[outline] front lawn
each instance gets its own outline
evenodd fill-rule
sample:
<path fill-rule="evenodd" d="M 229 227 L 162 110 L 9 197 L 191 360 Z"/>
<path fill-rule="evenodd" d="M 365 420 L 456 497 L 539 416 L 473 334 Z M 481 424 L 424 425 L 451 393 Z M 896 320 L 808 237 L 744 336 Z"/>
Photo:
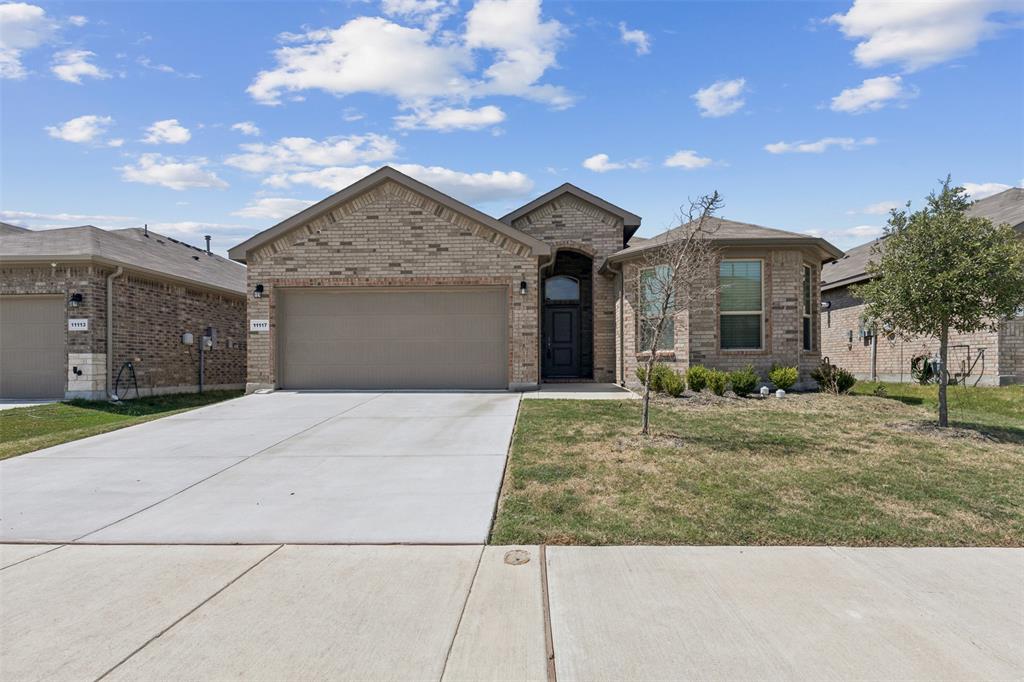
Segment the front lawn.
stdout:
<path fill-rule="evenodd" d="M 114 404 L 106 401 L 75 400 L 64 403 L 55 403 L 0 410 L 0 460 L 40 449 L 144 422 L 243 395 L 241 391 L 209 391 L 201 394 L 191 393 L 149 397 Z"/>
<path fill-rule="evenodd" d="M 951 385 L 946 388 L 950 423 L 984 431 L 1011 432 L 1003 435 L 1024 435 L 1021 431 L 1024 427 L 1024 384 L 1000 387 L 978 387 Z M 874 395 L 879 392 L 892 399 L 912 405 L 921 405 L 927 408 L 933 419 L 937 419 L 938 385 L 922 385 L 909 383 L 860 382 L 854 386 L 852 393 L 862 395 Z"/>
<path fill-rule="evenodd" d="M 784 399 L 663 400 L 652 407 L 653 437 L 639 437 L 639 401 L 530 400 L 522 404 L 491 542 L 498 544 L 803 544 L 937 546 L 1022 546 L 1024 537 L 1024 393 L 1013 389 L 981 399 L 981 413 L 963 421 L 994 426 L 938 431 L 926 397 L 920 405 L 874 396 L 791 395 Z M 1006 400 L 1005 410 L 988 406 Z"/>

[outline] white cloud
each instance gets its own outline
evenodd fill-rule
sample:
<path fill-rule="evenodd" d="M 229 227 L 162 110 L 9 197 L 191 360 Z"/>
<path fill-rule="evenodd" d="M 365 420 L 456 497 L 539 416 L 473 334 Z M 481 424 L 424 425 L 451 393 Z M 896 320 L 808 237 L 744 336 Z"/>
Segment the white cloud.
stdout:
<path fill-rule="evenodd" d="M 44 128 L 51 137 L 70 142 L 87 144 L 99 142 L 103 136 L 114 122 L 111 116 L 84 115 L 69 120 L 56 126 L 48 126 Z M 121 146 L 116 139 L 107 143 L 111 146 Z"/>
<path fill-rule="evenodd" d="M 315 89 L 338 95 L 367 92 L 393 96 L 403 101 L 423 101 L 446 94 L 465 95 L 471 86 L 461 72 L 473 65 L 469 53 L 459 46 L 434 44 L 430 33 L 422 29 L 405 27 L 379 17 L 358 17 L 335 29 L 320 29 L 282 38 L 289 43 L 275 51 L 276 68 L 259 73 L 247 90 L 254 99 L 265 104 L 279 104 L 283 93 Z"/>
<path fill-rule="evenodd" d="M 88 18 L 84 16 L 80 15 L 73 15 L 66 18 L 67 24 L 77 27 L 82 27 L 88 24 Z"/>
<path fill-rule="evenodd" d="M 362 113 L 353 107 L 346 107 L 342 113 L 342 117 L 344 121 L 349 122 L 354 122 L 360 120 L 366 117 Z"/>
<path fill-rule="evenodd" d="M 282 138 L 273 144 L 253 143 L 239 145 L 243 153 L 225 158 L 225 164 L 251 173 L 276 172 L 291 170 L 306 170 L 317 167 L 359 164 L 386 160 L 393 157 L 398 149 L 398 144 L 391 138 L 371 133 L 370 134 L 332 137 L 319 141 L 311 138 L 297 137 Z"/>
<path fill-rule="evenodd" d="M 206 169 L 208 162 L 205 158 L 198 158 L 182 161 L 156 153 L 150 153 L 141 155 L 135 165 L 127 165 L 121 168 L 123 181 L 160 186 L 179 191 L 192 188 L 225 188 L 229 185 L 222 180 L 213 172 Z"/>
<path fill-rule="evenodd" d="M 23 79 L 28 73 L 21 62 L 22 53 L 46 43 L 52 38 L 57 28 L 56 23 L 47 16 L 43 8 L 31 4 L 15 2 L 0 4 L 0 78 L 9 79 Z"/>
<path fill-rule="evenodd" d="M 498 106 L 488 105 L 477 109 L 465 108 L 445 108 L 434 110 L 427 109 L 419 110 L 412 114 L 398 116 L 394 119 L 398 128 L 403 129 L 430 129 L 445 132 L 450 132 L 456 130 L 478 130 L 501 123 L 507 116 Z"/>
<path fill-rule="evenodd" d="M 665 159 L 663 165 L 667 167 L 677 167 L 689 170 L 705 167 L 712 164 L 713 160 L 707 157 L 701 157 L 695 150 L 680 150 Z"/>
<path fill-rule="evenodd" d="M 449 17 L 456 12 L 458 4 L 457 0 L 382 0 L 382 10 L 386 15 L 399 17 L 411 22 L 423 25 L 425 29 L 432 33 Z"/>
<path fill-rule="evenodd" d="M 916 90 L 905 88 L 900 75 L 883 76 L 866 79 L 859 86 L 842 90 L 840 94 L 832 99 L 830 108 L 834 111 L 858 114 L 881 109 L 891 102 L 904 100 L 916 96 Z"/>
<path fill-rule="evenodd" d="M 54 55 L 51 71 L 58 79 L 80 85 L 83 77 L 102 79 L 109 79 L 111 75 L 88 60 L 96 56 L 92 51 L 71 49 L 58 52 Z"/>
<path fill-rule="evenodd" d="M 246 206 L 231 214 L 248 218 L 270 219 L 279 220 L 290 217 L 317 202 L 316 201 L 279 197 L 266 197 L 258 199 Z"/>
<path fill-rule="evenodd" d="M 860 66 L 873 67 L 890 63 L 900 64 L 907 71 L 914 71 L 970 53 L 982 40 L 991 38 L 1012 23 L 993 20 L 992 15 L 1001 12 L 1024 12 L 1024 5 L 1012 0 L 939 0 L 912 2 L 894 2 L 890 0 L 855 0 L 848 12 L 831 16 L 828 21 L 837 25 L 846 37 L 859 40 L 853 54 Z"/>
<path fill-rule="evenodd" d="M 495 201 L 523 196 L 532 190 L 533 182 L 525 174 L 515 171 L 499 171 L 467 173 L 436 166 L 424 166 L 416 164 L 393 164 L 394 168 L 418 180 L 468 203 Z M 264 183 L 276 187 L 286 187 L 297 184 L 303 184 L 334 192 L 347 186 L 373 172 L 376 168 L 366 165 L 351 167 L 332 167 L 311 171 L 273 175 Z"/>
<path fill-rule="evenodd" d="M 183 144 L 187 142 L 191 139 L 191 134 L 189 130 L 180 124 L 177 119 L 168 119 L 155 122 L 146 129 L 147 135 L 142 141 L 148 144 Z"/>
<path fill-rule="evenodd" d="M 231 129 L 237 131 L 246 136 L 258 136 L 262 133 L 257 125 L 250 121 L 237 122 L 231 126 Z"/>
<path fill-rule="evenodd" d="M 7 222 L 21 226 L 38 229 L 74 226 L 86 224 L 103 225 L 114 223 L 120 224 L 137 222 L 137 218 L 130 216 L 69 213 L 44 213 L 10 210 L 0 210 L 0 221 Z"/>
<path fill-rule="evenodd" d="M 478 93 L 518 96 L 546 103 L 555 108 L 566 108 L 572 105 L 574 99 L 562 87 L 536 84 L 548 69 L 557 66 L 556 58 L 561 42 L 569 33 L 557 20 L 541 21 L 541 0 L 478 0 L 467 16 L 465 42 L 470 49 L 495 50 L 495 59 L 483 74 L 490 79 L 477 88 Z"/>
<path fill-rule="evenodd" d="M 250 227 L 245 225 L 233 223 L 222 223 L 199 221 L 176 221 L 172 222 L 155 222 L 147 224 L 150 230 L 171 236 L 175 234 L 191 236 L 216 232 L 226 232 L 249 231 Z"/>
<path fill-rule="evenodd" d="M 884 232 L 884 225 L 858 225 L 842 231 L 845 236 L 855 237 L 866 240 L 875 238 L 879 236 Z"/>
<path fill-rule="evenodd" d="M 877 139 L 873 137 L 867 137 L 859 140 L 849 137 L 827 137 L 816 141 L 808 142 L 804 141 L 792 142 L 786 142 L 782 141 L 765 145 L 764 149 L 772 154 L 795 153 L 822 153 L 833 147 L 847 151 L 851 151 L 864 146 L 869 146 L 877 144 Z"/>
<path fill-rule="evenodd" d="M 849 210 L 845 213 L 849 215 L 861 214 L 870 215 L 885 215 L 895 208 L 899 208 L 902 204 L 896 201 L 880 201 L 866 206 L 859 209 Z"/>
<path fill-rule="evenodd" d="M 466 16 L 464 35 L 408 26 L 380 17 L 358 17 L 336 28 L 313 29 L 300 34 L 282 34 L 279 39 L 285 44 L 274 52 L 276 67 L 259 72 L 246 91 L 257 101 L 270 105 L 280 104 L 285 94 L 318 89 L 337 96 L 361 92 L 394 96 L 404 108 L 432 109 L 490 95 L 506 95 L 538 100 L 559 109 L 572 105 L 572 98 L 562 87 L 538 83 L 547 70 L 556 66 L 556 55 L 566 31 L 557 20 L 542 21 L 539 0 L 479 0 Z M 421 15 L 420 7 L 446 8 L 450 3 L 418 3 L 401 1 L 387 5 L 392 14 L 408 18 Z M 490 64 L 479 74 L 474 57 L 479 51 L 494 56 Z"/>
<path fill-rule="evenodd" d="M 637 55 L 645 55 L 650 53 L 650 38 L 648 34 L 642 30 L 638 29 L 629 29 L 624 21 L 619 23 L 620 39 L 624 44 L 634 46 Z"/>
<path fill-rule="evenodd" d="M 200 75 L 191 72 L 185 73 L 180 72 L 172 66 L 165 64 L 153 62 L 149 57 L 141 56 L 137 59 L 137 63 L 147 69 L 163 73 L 171 74 L 182 78 L 193 79 L 199 79 Z"/>
<path fill-rule="evenodd" d="M 978 183 L 964 182 L 962 185 L 971 199 L 976 201 L 993 195 L 1011 188 L 1013 186 L 996 182 Z"/>
<path fill-rule="evenodd" d="M 744 106 L 745 102 L 742 96 L 746 85 L 744 77 L 732 80 L 718 81 L 707 87 L 698 90 L 692 97 L 697 103 L 703 117 L 721 117 L 730 115 L 738 111 Z"/>
<path fill-rule="evenodd" d="M 640 159 L 622 162 L 612 162 L 607 154 L 601 153 L 586 158 L 582 163 L 583 167 L 594 172 L 600 173 L 627 168 L 634 169 L 644 168 L 647 164 L 644 160 Z"/>

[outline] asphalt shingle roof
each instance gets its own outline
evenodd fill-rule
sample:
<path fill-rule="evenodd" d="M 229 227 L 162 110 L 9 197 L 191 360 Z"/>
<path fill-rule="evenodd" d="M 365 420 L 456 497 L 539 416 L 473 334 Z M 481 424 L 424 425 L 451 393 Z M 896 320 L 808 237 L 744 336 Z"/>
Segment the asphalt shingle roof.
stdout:
<path fill-rule="evenodd" d="M 77 227 L 43 230 L 0 230 L 0 261 L 67 260 L 96 259 L 127 268 L 241 294 L 246 294 L 246 270 L 244 266 L 222 257 L 163 235 L 137 228 L 106 230 L 87 225 Z"/>

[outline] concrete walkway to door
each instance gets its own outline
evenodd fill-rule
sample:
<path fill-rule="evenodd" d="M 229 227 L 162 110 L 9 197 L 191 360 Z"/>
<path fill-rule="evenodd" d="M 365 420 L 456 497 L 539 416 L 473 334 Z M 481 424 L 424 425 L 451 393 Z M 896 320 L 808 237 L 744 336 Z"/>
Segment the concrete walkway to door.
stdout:
<path fill-rule="evenodd" d="M 0 541 L 115 543 L 479 543 L 487 540 L 519 402 L 518 393 L 354 393 L 279 392 L 240 398 L 0 462 Z"/>

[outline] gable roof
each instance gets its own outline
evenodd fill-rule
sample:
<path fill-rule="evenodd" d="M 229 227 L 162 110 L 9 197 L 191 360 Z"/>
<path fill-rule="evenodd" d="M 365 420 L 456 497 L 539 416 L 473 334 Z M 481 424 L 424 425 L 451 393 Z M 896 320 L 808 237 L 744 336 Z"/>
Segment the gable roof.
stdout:
<path fill-rule="evenodd" d="M 822 289 L 827 290 L 864 281 L 870 278 L 866 274 L 867 265 L 872 259 L 872 247 L 877 244 L 883 252 L 885 245 L 885 236 L 850 249 L 843 258 L 832 264 L 826 265 L 822 270 Z M 1019 231 L 1024 232 L 1024 188 L 1012 188 L 999 193 L 974 202 L 967 211 L 970 216 L 987 218 L 997 225 L 1007 223 Z"/>
<path fill-rule="evenodd" d="M 625 230 L 625 241 L 629 241 L 630 237 L 639 229 L 642 218 L 635 214 L 619 207 L 570 183 L 565 183 L 500 218 L 501 222 L 511 225 L 517 219 L 533 211 L 547 203 L 565 194 L 570 194 L 605 211 L 622 219 Z"/>
<path fill-rule="evenodd" d="M 248 252 L 277 238 L 293 229 L 301 226 L 388 180 L 393 181 L 479 223 L 531 248 L 534 255 L 546 255 L 550 253 L 550 246 L 535 238 L 494 219 L 478 210 L 451 197 L 389 166 L 384 166 L 371 174 L 274 226 L 229 249 L 229 258 L 244 263 Z"/>
<path fill-rule="evenodd" d="M 49 262 L 90 261 L 115 266 L 119 265 L 134 271 L 222 292 L 246 295 L 246 271 L 244 267 L 225 258 L 166 236 L 138 228 L 106 230 L 90 225 L 67 228 L 13 232 L 0 231 L 0 262 Z"/>
<path fill-rule="evenodd" d="M 0 233 L 11 233 L 16 234 L 29 231 L 28 228 L 2 222 L 0 222 Z"/>
<path fill-rule="evenodd" d="M 725 218 L 713 217 L 709 219 L 714 233 L 712 241 L 721 246 L 806 246 L 819 249 L 823 261 L 829 261 L 843 256 L 843 252 L 827 241 L 819 237 L 730 220 Z M 684 224 L 649 239 L 643 240 L 613 254 L 607 259 L 610 263 L 629 259 L 670 242 L 681 236 Z"/>

